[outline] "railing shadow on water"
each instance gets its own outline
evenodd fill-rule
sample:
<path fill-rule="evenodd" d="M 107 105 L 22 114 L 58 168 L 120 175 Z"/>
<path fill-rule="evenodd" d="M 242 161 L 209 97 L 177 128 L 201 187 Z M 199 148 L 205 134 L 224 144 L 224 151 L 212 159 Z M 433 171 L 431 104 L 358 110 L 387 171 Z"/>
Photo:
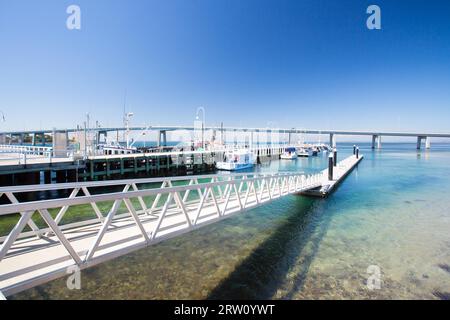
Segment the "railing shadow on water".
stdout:
<path fill-rule="evenodd" d="M 302 289 L 312 263 L 318 251 L 321 242 L 328 229 L 331 218 L 330 213 L 324 209 L 329 206 L 332 197 L 326 201 L 308 198 L 298 197 L 298 210 L 293 211 L 284 223 L 280 225 L 269 238 L 262 243 L 242 262 L 236 268 L 233 272 L 208 294 L 207 299 L 221 299 L 225 300 L 234 299 L 246 299 L 261 300 L 272 299 L 286 279 L 289 272 L 294 274 L 288 290 L 278 298 L 285 299 L 292 299 L 295 293 Z M 312 246 L 311 250 L 305 249 L 308 244 Z"/>

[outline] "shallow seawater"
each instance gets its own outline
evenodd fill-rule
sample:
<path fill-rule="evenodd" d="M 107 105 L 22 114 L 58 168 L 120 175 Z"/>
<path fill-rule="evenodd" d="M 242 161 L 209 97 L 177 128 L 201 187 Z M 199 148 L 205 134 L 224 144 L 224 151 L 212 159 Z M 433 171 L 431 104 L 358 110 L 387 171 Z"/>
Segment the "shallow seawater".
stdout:
<path fill-rule="evenodd" d="M 384 144 L 382 151 L 372 151 L 368 145 L 362 145 L 361 150 L 365 158 L 328 199 L 314 199 L 297 196 L 289 196 L 215 224 L 113 260 L 81 272 L 82 290 L 69 291 L 66 286 L 66 279 L 62 278 L 11 297 L 17 299 L 242 299 L 248 298 L 261 299 L 446 299 L 450 298 L 450 199 L 448 192 L 450 185 L 450 145 L 433 145 L 430 151 L 416 151 L 414 144 Z M 262 171 L 302 171 L 310 174 L 326 167 L 327 156 L 293 161 L 272 161 L 256 169 Z M 381 272 L 380 288 L 368 289 L 368 266 L 377 266 Z M 339 158 L 351 154 L 351 145 L 339 145 Z"/>

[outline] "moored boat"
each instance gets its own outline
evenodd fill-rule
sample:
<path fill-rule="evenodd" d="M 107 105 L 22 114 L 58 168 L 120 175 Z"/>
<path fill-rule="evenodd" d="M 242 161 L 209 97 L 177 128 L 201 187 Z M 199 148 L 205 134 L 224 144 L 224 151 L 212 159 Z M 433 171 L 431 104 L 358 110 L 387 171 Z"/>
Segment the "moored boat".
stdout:
<path fill-rule="evenodd" d="M 301 157 L 309 157 L 313 155 L 312 149 L 308 148 L 299 148 L 298 152 L 298 156 Z"/>
<path fill-rule="evenodd" d="M 251 168 L 254 166 L 256 160 L 252 152 L 244 149 L 245 150 L 238 150 L 228 151 L 224 156 L 224 160 L 216 163 L 216 168 L 219 170 L 234 171 L 246 169 Z"/>
<path fill-rule="evenodd" d="M 286 148 L 285 152 L 282 154 L 281 154 L 280 158 L 286 160 L 295 160 L 298 156 L 296 150 L 296 148 Z"/>

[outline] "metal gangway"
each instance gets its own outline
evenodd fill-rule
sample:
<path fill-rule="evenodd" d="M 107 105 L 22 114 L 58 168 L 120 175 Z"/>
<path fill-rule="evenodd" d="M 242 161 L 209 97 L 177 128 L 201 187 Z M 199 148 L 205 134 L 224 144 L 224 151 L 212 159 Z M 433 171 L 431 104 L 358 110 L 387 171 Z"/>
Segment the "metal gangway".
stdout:
<path fill-rule="evenodd" d="M 18 219 L 11 226 L 10 233 L 0 238 L 0 290 L 7 296 L 65 275 L 67 268 L 75 266 L 81 270 L 127 253 L 221 220 L 279 198 L 321 186 L 324 174 L 307 175 L 302 173 L 241 173 L 239 174 L 226 174 L 139 179 L 29 186 L 4 187 L 0 189 L 0 196 L 6 197 L 12 203 L 0 205 L 0 219 Z M 56 198 L 33 201 L 19 201 L 20 195 L 29 194 L 48 195 L 53 193 Z M 64 196 L 56 196 L 62 192 L 66 192 Z"/>

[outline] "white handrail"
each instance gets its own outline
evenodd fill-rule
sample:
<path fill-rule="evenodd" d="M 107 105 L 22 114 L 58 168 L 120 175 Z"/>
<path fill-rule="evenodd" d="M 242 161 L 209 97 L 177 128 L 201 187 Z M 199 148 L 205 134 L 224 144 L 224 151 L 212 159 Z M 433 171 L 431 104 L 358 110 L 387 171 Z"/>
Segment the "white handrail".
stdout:
<path fill-rule="evenodd" d="M 36 279 L 49 279 L 65 275 L 66 267 L 73 265 L 83 269 L 135 250 L 193 230 L 287 195 L 299 192 L 316 186 L 313 179 L 300 174 L 261 176 L 250 178 L 233 179 L 232 175 L 225 180 L 199 184 L 194 178 L 188 185 L 173 187 L 169 179 L 165 188 L 139 190 L 134 183 L 126 185 L 122 192 L 97 195 L 90 195 L 86 188 L 75 188 L 69 198 L 2 205 L 0 209 L 2 215 L 20 212 L 21 217 L 8 236 L 1 239 L 0 256 L 0 265 L 4 259 L 9 260 L 0 274 L 0 289 L 9 295 L 19 291 L 36 283 Z M 59 225 L 69 207 L 80 204 L 91 204 L 93 210 L 98 218 Z M 36 211 L 47 224 L 46 228 L 23 232 L 24 227 L 32 222 L 31 218 Z M 98 202 L 111 201 L 113 205 L 104 216 L 97 206 Z M 61 208 L 55 219 L 50 215 L 49 208 Z M 150 195 L 157 197 L 151 198 L 152 205 L 148 207 L 142 197 Z M 198 192 L 198 199 L 186 197 L 188 192 Z M 118 212 L 122 202 L 126 205 L 125 213 Z M 85 192 L 85 196 L 75 197 L 79 191 Z M 7 197 L 18 202 L 10 192 Z M 23 260 L 26 254 L 36 257 Z M 131 198 L 140 200 L 132 203 Z M 16 265 L 15 259 L 22 259 Z M 164 199 L 160 195 L 168 195 Z M 64 267 L 60 269 L 63 261 Z"/>
<path fill-rule="evenodd" d="M 186 176 L 160 177 L 150 178 L 127 179 L 111 180 L 99 181 L 77 182 L 50 184 L 27 185 L 19 186 L 14 186 L 0 187 L 0 193 L 12 192 L 15 193 L 27 192 L 48 191 L 55 190 L 72 189 L 76 187 L 89 187 L 120 186 L 133 183 L 138 184 L 148 184 L 162 182 L 170 180 L 171 181 L 186 181 L 195 179 L 199 180 L 204 179 L 223 178 L 249 176 L 262 177 L 292 175 L 302 175 L 305 173 L 301 172 L 294 173 L 282 172 L 277 173 L 271 172 L 264 173 L 258 172 L 240 172 L 242 173 L 214 174 L 209 174 Z"/>
<path fill-rule="evenodd" d="M 172 187 L 166 187 L 138 190 L 106 193 L 79 197 L 35 201 L 19 203 L 0 205 L 0 216 L 15 214 L 19 212 L 35 211 L 41 209 L 49 209 L 61 207 L 86 204 L 98 202 L 112 201 L 149 196 L 154 196 L 160 194 L 165 194 L 196 190 L 200 188 L 207 188 L 222 187 L 230 184 L 235 185 L 243 181 L 248 182 L 255 182 L 264 179 L 285 179 L 291 177 L 304 177 L 304 174 L 286 174 L 256 175 L 256 177 L 248 178 L 248 176 L 254 176 L 250 172 L 249 174 L 225 175 L 209 175 L 209 177 L 222 178 L 233 178 L 230 180 L 225 180 L 213 182 L 195 184 Z M 152 179 L 137 179 L 133 180 L 123 180 L 66 184 L 65 188 L 58 184 L 52 185 L 44 185 L 47 189 L 43 188 L 38 191 L 49 190 L 71 189 L 96 186 L 107 185 L 111 186 L 118 185 L 125 185 L 129 187 L 132 184 L 149 183 L 138 180 L 150 181 Z M 4 194 L 30 191 L 29 186 L 25 186 L 22 190 L 21 187 L 9 188 L 0 188 L 0 194 Z M 168 178 L 157 180 L 157 182 L 198 180 L 200 177 L 207 178 L 208 174 L 204 176 L 190 177 L 186 179 L 186 177 L 174 177 L 174 179 Z M 317 184 L 318 179 L 314 180 L 313 175 L 306 176 L 308 186 L 313 184 Z M 323 176 L 320 172 L 316 177 Z M 244 179 L 234 179 L 240 176 Z"/>

